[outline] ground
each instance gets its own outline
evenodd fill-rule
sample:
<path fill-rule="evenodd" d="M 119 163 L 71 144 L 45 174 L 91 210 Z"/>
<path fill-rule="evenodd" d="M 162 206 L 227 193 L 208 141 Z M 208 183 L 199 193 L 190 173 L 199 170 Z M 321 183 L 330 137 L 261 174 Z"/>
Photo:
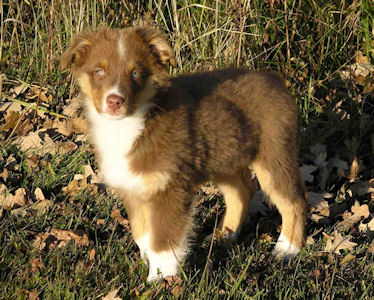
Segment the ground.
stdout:
<path fill-rule="evenodd" d="M 0 3 L 1 22 L 0 187 L 0 299 L 84 298 L 190 299 L 305 298 L 331 299 L 336 298 L 369 299 L 373 298 L 374 258 L 374 155 L 373 8 L 369 1 L 336 2 L 292 1 L 196 1 L 113 1 L 85 2 L 69 0 L 50 3 L 43 1 L 4 1 Z M 178 67 L 170 71 L 173 76 L 200 70 L 210 70 L 230 65 L 255 69 L 270 69 L 281 73 L 295 98 L 299 111 L 300 166 L 309 193 L 310 215 L 306 230 L 307 244 L 296 259 L 286 264 L 272 258 L 271 253 L 280 231 L 281 221 L 277 212 L 269 206 L 261 193 L 257 193 L 249 222 L 242 231 L 237 241 L 230 243 L 219 238 L 219 232 L 211 239 L 206 240 L 224 211 L 224 203 L 218 190 L 208 182 L 195 196 L 195 225 L 192 248 L 179 276 L 168 278 L 160 283 L 146 284 L 147 270 L 133 241 L 125 210 L 115 194 L 102 185 L 91 147 L 86 138 L 86 125 L 79 108 L 76 89 L 68 72 L 59 70 L 59 59 L 75 31 L 105 24 L 115 27 L 123 27 L 140 22 L 158 26 L 170 41 L 175 51 Z"/>

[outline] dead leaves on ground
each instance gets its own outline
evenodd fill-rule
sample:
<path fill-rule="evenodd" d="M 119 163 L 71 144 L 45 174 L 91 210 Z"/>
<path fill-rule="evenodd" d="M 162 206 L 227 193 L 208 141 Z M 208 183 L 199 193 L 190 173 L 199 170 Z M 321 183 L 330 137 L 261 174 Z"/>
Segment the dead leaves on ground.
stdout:
<path fill-rule="evenodd" d="M 10 211 L 11 215 L 18 216 L 34 215 L 42 213 L 46 213 L 52 206 L 52 201 L 45 198 L 41 189 L 36 187 L 34 194 L 29 195 L 24 188 L 18 188 L 14 193 L 10 192 L 4 184 L 0 184 L 0 216 L 3 209 Z"/>
<path fill-rule="evenodd" d="M 75 245 L 80 246 L 86 247 L 90 244 L 88 238 L 86 234 L 81 235 L 71 230 L 52 229 L 48 232 L 44 233 L 39 233 L 36 238 L 33 244 L 33 248 L 40 251 L 45 250 L 49 250 L 55 248 L 60 248 L 66 246 L 70 242 L 74 242 Z"/>
<path fill-rule="evenodd" d="M 350 235 L 343 236 L 339 233 L 336 231 L 334 231 L 334 235 L 330 236 L 326 234 L 324 235 L 327 237 L 327 241 L 325 246 L 324 251 L 337 254 L 341 254 L 339 250 L 346 250 L 344 249 L 352 250 L 358 244 L 350 241 L 353 237 Z"/>
<path fill-rule="evenodd" d="M 21 150 L 31 155 L 36 153 L 42 156 L 47 154 L 64 153 L 75 150 L 87 138 L 81 137 L 86 135 L 87 129 L 86 121 L 80 115 L 80 105 L 78 99 L 73 99 L 65 106 L 63 110 L 66 114 L 65 118 L 61 118 L 37 111 L 38 118 L 36 118 L 33 110 L 28 108 L 23 106 L 16 102 L 4 102 L 0 104 L 0 137 L 7 143 L 11 142 L 19 146 Z M 13 91 L 18 95 L 22 93 L 22 89 Z M 47 96 L 44 100 L 50 99 Z"/>
<path fill-rule="evenodd" d="M 73 179 L 67 186 L 62 188 L 63 192 L 68 195 L 72 198 L 76 196 L 80 191 L 84 189 L 88 190 L 92 195 L 97 194 L 99 190 L 103 190 L 104 188 L 101 177 L 98 172 L 94 172 L 90 165 L 84 165 L 84 174 L 75 174 Z"/>

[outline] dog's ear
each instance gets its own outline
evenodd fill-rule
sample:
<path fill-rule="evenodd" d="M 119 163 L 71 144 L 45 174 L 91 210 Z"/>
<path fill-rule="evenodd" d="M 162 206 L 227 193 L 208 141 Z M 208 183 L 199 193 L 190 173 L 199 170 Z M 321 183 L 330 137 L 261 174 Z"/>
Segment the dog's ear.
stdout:
<path fill-rule="evenodd" d="M 63 54 L 60 63 L 61 69 L 65 69 L 69 67 L 69 66 L 76 67 L 80 66 L 84 61 L 84 59 L 87 55 L 91 44 L 92 33 L 86 32 L 82 32 L 73 36 L 71 44 L 67 50 Z"/>
<path fill-rule="evenodd" d="M 136 27 L 136 32 L 143 40 L 149 47 L 152 53 L 162 65 L 166 67 L 168 62 L 175 68 L 178 67 L 172 50 L 165 38 L 163 34 L 156 29 L 149 27 Z"/>

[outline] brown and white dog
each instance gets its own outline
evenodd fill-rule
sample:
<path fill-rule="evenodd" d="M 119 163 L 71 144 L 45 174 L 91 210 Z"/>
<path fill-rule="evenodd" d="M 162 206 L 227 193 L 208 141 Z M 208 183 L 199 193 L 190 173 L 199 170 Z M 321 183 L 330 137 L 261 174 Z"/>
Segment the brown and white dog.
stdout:
<path fill-rule="evenodd" d="M 303 245 L 307 208 L 304 193 L 304 186 L 298 169 L 298 153 L 296 144 L 297 114 L 295 102 L 278 76 L 272 73 L 230 69 L 170 78 L 167 64 L 176 65 L 173 53 L 165 39 L 157 30 L 143 27 L 133 27 L 120 30 L 105 28 L 77 34 L 61 60 L 62 69 L 70 66 L 83 95 L 90 127 L 91 140 L 96 148 L 97 158 L 106 184 L 115 188 L 122 197 L 129 216 L 133 237 L 139 248 L 143 258 L 149 261 L 149 282 L 179 272 L 178 263 L 183 261 L 188 249 L 188 238 L 191 230 L 192 200 L 196 186 L 211 179 L 223 193 L 227 211 L 219 227 L 228 237 L 235 237 L 247 215 L 251 198 L 256 188 L 252 175 L 253 171 L 262 189 L 279 210 L 283 221 L 282 230 L 274 251 L 276 255 L 286 258 L 295 256 Z"/>

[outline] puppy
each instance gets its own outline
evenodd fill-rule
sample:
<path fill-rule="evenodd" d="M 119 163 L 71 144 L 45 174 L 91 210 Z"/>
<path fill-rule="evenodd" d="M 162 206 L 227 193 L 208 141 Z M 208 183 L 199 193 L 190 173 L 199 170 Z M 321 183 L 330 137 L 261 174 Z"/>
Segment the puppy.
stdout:
<path fill-rule="evenodd" d="M 140 250 L 142 257 L 150 263 L 148 281 L 158 280 L 169 275 L 177 274 L 188 250 L 188 239 L 191 229 L 193 193 L 197 185 L 212 180 L 223 193 L 227 211 L 218 227 L 229 237 L 235 237 L 248 213 L 251 198 L 256 188 L 252 175 L 254 173 L 262 189 L 270 198 L 281 214 L 283 222 L 280 236 L 274 250 L 275 255 L 287 258 L 296 256 L 303 244 L 307 207 L 304 195 L 304 185 L 299 172 L 296 141 L 297 113 L 295 102 L 278 76 L 272 73 L 233 69 L 229 69 L 170 78 L 167 64 L 176 65 L 172 50 L 162 35 L 155 28 L 133 27 L 120 30 L 107 28 L 77 34 L 61 59 L 62 69 L 71 66 L 71 70 L 82 92 L 89 124 L 91 140 L 96 149 L 97 159 L 106 184 L 116 189 L 121 196 L 128 213 L 134 239 Z"/>

